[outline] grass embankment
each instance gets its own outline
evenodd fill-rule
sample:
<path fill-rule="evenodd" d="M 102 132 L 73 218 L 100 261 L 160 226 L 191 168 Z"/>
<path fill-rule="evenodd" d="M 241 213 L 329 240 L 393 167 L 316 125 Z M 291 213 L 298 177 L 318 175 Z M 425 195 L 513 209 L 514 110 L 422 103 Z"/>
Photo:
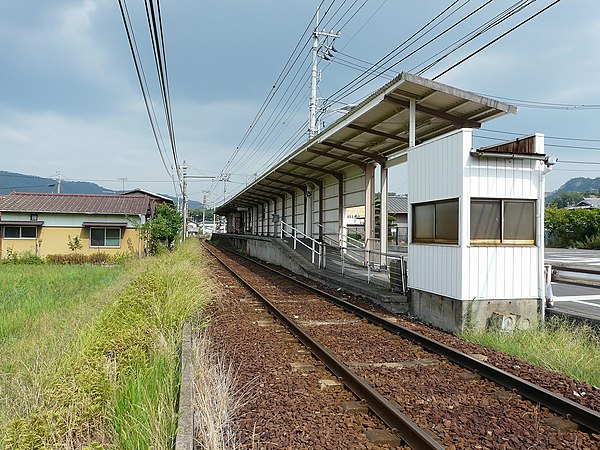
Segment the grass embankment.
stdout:
<path fill-rule="evenodd" d="M 590 326 L 574 324 L 566 320 L 562 320 L 556 317 L 549 317 L 546 323 L 545 330 L 519 330 L 512 333 L 490 332 L 475 332 L 465 333 L 462 337 L 468 340 L 518 357 L 531 363 L 566 375 L 576 380 L 589 383 L 595 386 L 600 386 L 600 336 Z"/>
<path fill-rule="evenodd" d="M 13 421 L 4 430 L 3 442 L 6 449 L 52 448 L 108 448 L 131 449 L 149 448 L 162 449 L 172 448 L 176 423 L 176 400 L 178 389 L 179 348 L 182 324 L 208 300 L 210 289 L 200 267 L 197 241 L 191 241 L 176 252 L 144 262 L 147 266 L 116 296 L 106 300 L 106 305 L 99 318 L 86 328 L 67 356 L 61 360 L 46 387 L 40 394 L 39 409 Z"/>

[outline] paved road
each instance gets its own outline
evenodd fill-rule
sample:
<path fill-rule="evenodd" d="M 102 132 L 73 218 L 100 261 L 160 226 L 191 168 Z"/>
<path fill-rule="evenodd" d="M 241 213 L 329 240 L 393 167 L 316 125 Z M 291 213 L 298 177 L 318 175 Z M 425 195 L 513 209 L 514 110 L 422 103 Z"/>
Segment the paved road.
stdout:
<path fill-rule="evenodd" d="M 560 282 L 552 282 L 552 287 L 556 311 L 559 312 L 577 316 L 581 316 L 595 320 L 600 322 L 600 286 L 585 286 Z M 600 250 L 558 249 L 551 249 L 545 250 L 545 257 L 546 263 L 556 265 L 583 269 L 600 270 Z M 571 273 L 573 281 L 589 279 L 596 282 L 600 282 L 600 277 L 592 275 L 582 275 Z"/>
<path fill-rule="evenodd" d="M 545 249 L 545 259 L 547 263 L 552 263 L 566 266 L 587 268 L 596 270 L 600 270 L 600 250 L 561 249 L 549 248 Z"/>

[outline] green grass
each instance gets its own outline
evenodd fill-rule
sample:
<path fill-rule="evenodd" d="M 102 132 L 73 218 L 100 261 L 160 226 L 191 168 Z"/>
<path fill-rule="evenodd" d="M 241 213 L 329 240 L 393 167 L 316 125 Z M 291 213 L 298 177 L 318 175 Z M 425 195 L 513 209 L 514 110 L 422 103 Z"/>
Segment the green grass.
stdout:
<path fill-rule="evenodd" d="M 88 327 L 66 357 L 62 358 L 48 385 L 40 394 L 40 407 L 27 415 L 12 421 L 4 431 L 3 442 L 6 449 L 24 449 L 46 447 L 71 448 L 147 448 L 166 449 L 171 447 L 175 433 L 179 349 L 182 326 L 185 320 L 196 314 L 211 296 L 207 277 L 203 276 L 197 241 L 192 240 L 172 254 L 146 260 L 146 267 L 117 295 L 109 299 L 100 317 Z"/>
<path fill-rule="evenodd" d="M 537 365 L 566 375 L 576 380 L 589 383 L 595 386 L 600 386 L 600 336 L 588 325 L 576 325 L 568 321 L 553 317 L 549 317 L 544 330 L 520 330 L 512 333 L 490 332 L 475 332 L 465 333 L 462 337 L 470 341 L 513 355 Z"/>
<path fill-rule="evenodd" d="M 41 319 L 46 315 L 58 310 L 62 311 L 67 310 L 97 290 L 110 285 L 123 273 L 122 267 L 118 266 L 107 267 L 101 266 L 4 265 L 0 271 L 0 344 L 6 345 L 7 341 L 19 339 L 31 327 L 31 322 Z"/>
<path fill-rule="evenodd" d="M 40 405 L 40 396 L 58 360 L 63 356 L 86 325 L 96 320 L 106 301 L 108 287 L 120 281 L 127 270 L 120 266 L 107 267 L 95 266 L 4 265 L 0 269 L 0 372 L 0 430 L 11 418 L 34 411 Z M 105 294 L 97 296 L 98 291 Z"/>
<path fill-rule="evenodd" d="M 165 352 L 161 355 L 152 357 L 146 364 L 141 363 L 133 370 L 133 374 L 117 391 L 115 396 L 114 411 L 111 422 L 114 433 L 114 444 L 121 450 L 137 450 L 143 448 L 148 448 L 169 450 L 173 448 L 177 422 L 176 397 L 178 393 L 179 369 L 179 361 L 176 353 L 170 352 Z"/>

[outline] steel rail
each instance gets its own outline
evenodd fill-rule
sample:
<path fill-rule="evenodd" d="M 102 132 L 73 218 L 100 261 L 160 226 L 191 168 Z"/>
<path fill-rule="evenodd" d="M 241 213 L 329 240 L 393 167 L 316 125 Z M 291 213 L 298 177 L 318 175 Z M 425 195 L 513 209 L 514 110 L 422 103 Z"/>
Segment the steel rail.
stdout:
<path fill-rule="evenodd" d="M 402 440 L 414 450 L 443 450 L 444 448 L 427 433 L 406 416 L 402 412 L 383 396 L 364 379 L 355 373 L 302 329 L 299 325 L 289 318 L 265 297 L 250 285 L 246 280 L 227 264 L 207 246 L 204 247 L 245 286 L 258 298 L 262 301 L 278 320 L 294 334 L 299 341 L 310 350 L 312 354 L 325 364 L 332 373 L 341 379 L 348 388 L 359 398 L 365 400 L 371 410 L 388 426 L 399 435 Z"/>
<path fill-rule="evenodd" d="M 415 343 L 432 352 L 445 357 L 449 360 L 465 368 L 478 373 L 482 376 L 510 390 L 514 390 L 522 396 L 547 408 L 559 415 L 566 416 L 586 429 L 595 433 L 600 433 L 600 413 L 564 397 L 507 372 L 492 365 L 481 361 L 455 349 L 385 319 L 371 312 L 352 304 L 329 293 L 302 282 L 292 277 L 231 250 L 227 250 L 236 255 L 289 280 L 313 292 L 323 296 L 333 303 L 389 331 Z"/>

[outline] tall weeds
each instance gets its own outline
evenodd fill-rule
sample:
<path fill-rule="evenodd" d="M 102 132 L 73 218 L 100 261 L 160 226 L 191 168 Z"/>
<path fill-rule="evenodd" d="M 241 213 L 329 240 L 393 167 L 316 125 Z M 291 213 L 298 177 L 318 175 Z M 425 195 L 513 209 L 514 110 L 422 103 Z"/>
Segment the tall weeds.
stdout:
<path fill-rule="evenodd" d="M 244 403 L 250 399 L 251 386 L 240 387 L 234 366 L 220 355 L 211 352 L 210 342 L 205 333 L 201 333 L 195 340 L 193 345 L 194 353 L 195 380 L 194 385 L 195 413 L 195 437 L 199 448 L 209 450 L 236 450 L 240 445 L 234 424 L 235 416 Z"/>
<path fill-rule="evenodd" d="M 547 320 L 545 329 L 519 330 L 512 333 L 490 332 L 473 332 L 463 335 L 464 338 L 521 358 L 534 364 L 569 376 L 576 380 L 589 383 L 600 387 L 600 338 L 596 330 L 587 325 L 576 325 L 569 321 L 555 317 L 551 317 Z"/>

